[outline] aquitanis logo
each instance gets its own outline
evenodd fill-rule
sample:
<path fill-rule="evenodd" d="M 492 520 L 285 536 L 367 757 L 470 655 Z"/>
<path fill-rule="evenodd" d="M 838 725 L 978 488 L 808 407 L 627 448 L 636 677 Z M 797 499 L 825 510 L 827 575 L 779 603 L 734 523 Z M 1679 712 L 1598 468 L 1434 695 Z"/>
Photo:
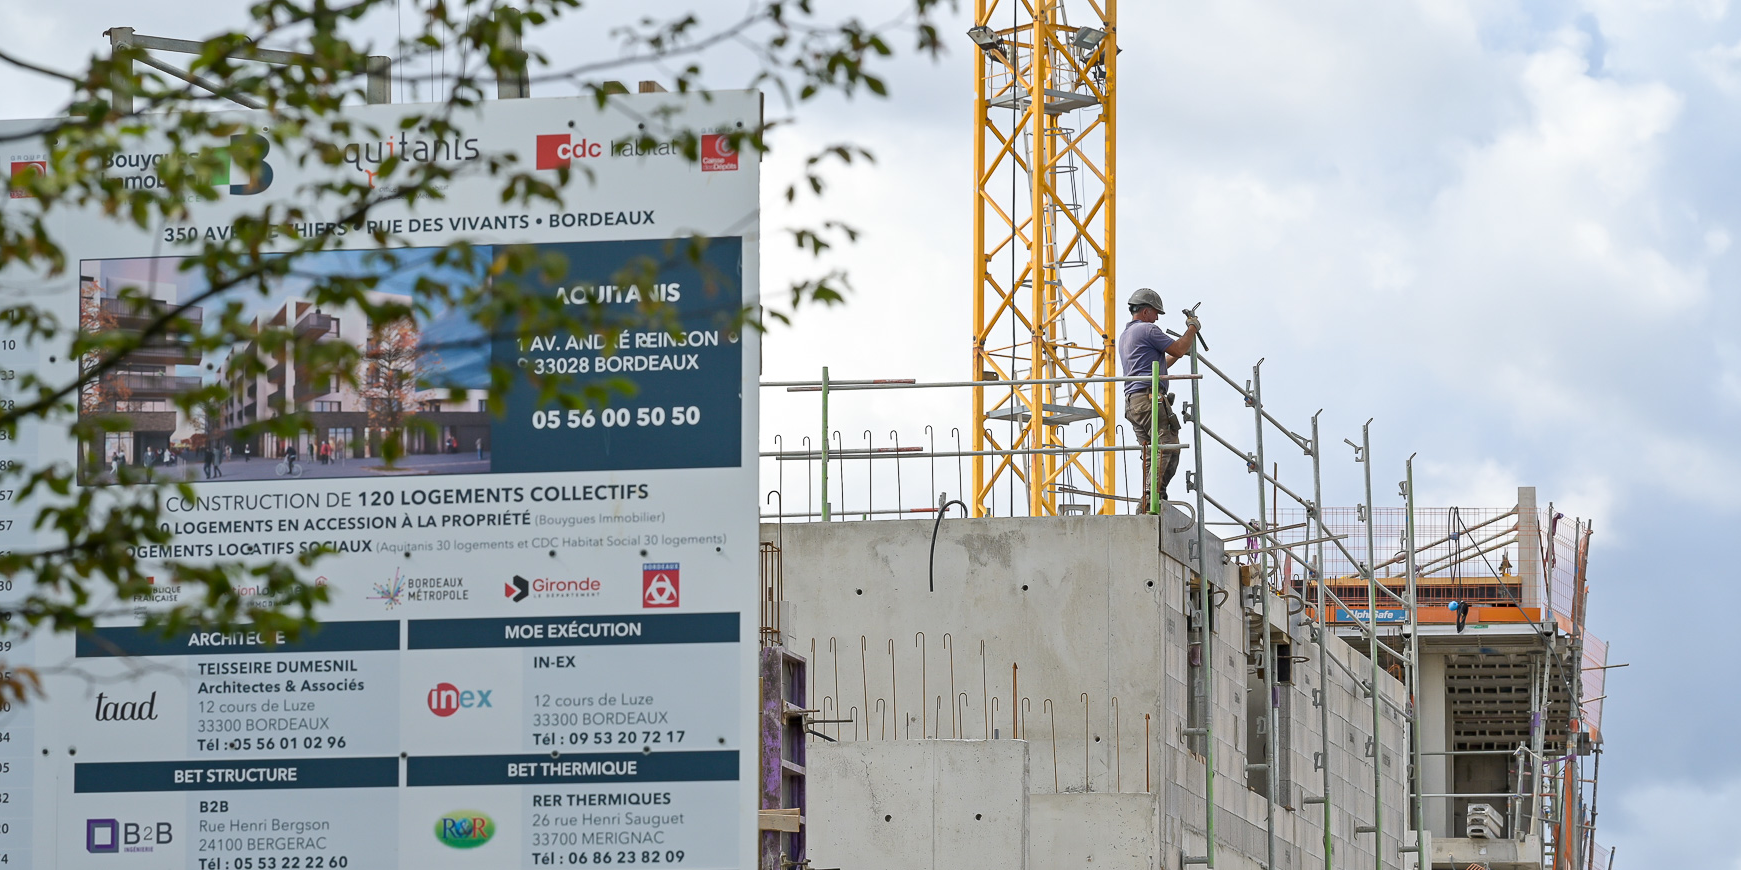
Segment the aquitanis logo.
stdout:
<path fill-rule="evenodd" d="M 404 132 L 397 137 L 375 142 L 345 144 L 341 152 L 342 160 L 366 174 L 371 189 L 375 186 L 380 165 L 388 159 L 396 156 L 402 161 L 425 163 L 460 162 L 475 160 L 482 156 L 476 138 L 462 138 L 428 140 L 411 138 Z"/>

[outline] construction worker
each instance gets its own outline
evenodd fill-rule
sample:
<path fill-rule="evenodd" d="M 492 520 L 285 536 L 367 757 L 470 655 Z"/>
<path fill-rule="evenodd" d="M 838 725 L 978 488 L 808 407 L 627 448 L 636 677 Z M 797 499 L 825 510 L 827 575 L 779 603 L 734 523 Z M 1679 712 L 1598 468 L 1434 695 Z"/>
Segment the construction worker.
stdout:
<path fill-rule="evenodd" d="M 1138 513 L 1150 513 L 1151 491 L 1151 431 L 1155 406 L 1148 379 L 1153 363 L 1159 362 L 1162 376 L 1166 374 L 1168 365 L 1190 352 L 1200 325 L 1195 315 L 1187 315 L 1187 330 L 1175 340 L 1155 323 L 1164 312 L 1162 299 L 1153 289 L 1141 288 L 1131 295 L 1127 303 L 1132 317 L 1117 341 L 1125 375 L 1146 378 L 1125 383 L 1125 419 L 1132 425 L 1137 442 L 1142 447 L 1143 485 Z M 1171 406 L 1173 399 L 1164 380 L 1161 385 L 1159 435 L 1162 444 L 1179 444 L 1180 423 Z M 1167 485 L 1176 472 L 1180 459 L 1177 450 L 1164 453 L 1160 482 L 1160 498 L 1165 501 Z"/>

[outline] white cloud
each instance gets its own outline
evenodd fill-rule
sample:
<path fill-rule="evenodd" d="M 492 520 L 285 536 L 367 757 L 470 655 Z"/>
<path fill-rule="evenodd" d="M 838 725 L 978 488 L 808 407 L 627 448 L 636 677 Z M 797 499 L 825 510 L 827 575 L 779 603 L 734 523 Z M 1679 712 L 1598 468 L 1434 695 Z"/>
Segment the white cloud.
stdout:
<path fill-rule="evenodd" d="M 1681 780 L 1649 783 L 1608 798 L 1611 809 L 1600 809 L 1598 839 L 1617 849 L 1616 867 L 1705 868 L 1712 870 L 1734 870 L 1741 867 L 1741 856 L 1736 855 L 1732 845 L 1733 821 L 1741 811 L 1741 781 L 1735 780 L 1713 784 Z M 1605 789 L 1604 796 L 1614 794 Z"/>
<path fill-rule="evenodd" d="M 1508 507 L 1516 503 L 1518 486 L 1527 484 L 1514 466 L 1501 463 L 1498 459 L 1487 457 L 1468 463 L 1427 460 L 1417 460 L 1417 504 L 1422 506 L 1449 507 L 1453 506 Z"/>

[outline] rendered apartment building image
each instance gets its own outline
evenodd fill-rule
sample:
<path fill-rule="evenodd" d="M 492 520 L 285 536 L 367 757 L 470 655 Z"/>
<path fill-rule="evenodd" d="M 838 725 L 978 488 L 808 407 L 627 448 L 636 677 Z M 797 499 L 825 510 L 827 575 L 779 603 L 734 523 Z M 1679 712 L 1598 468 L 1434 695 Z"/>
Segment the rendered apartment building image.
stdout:
<path fill-rule="evenodd" d="M 336 377 L 314 378 L 304 360 L 295 358 L 295 344 L 265 353 L 254 343 L 233 349 L 220 368 L 230 380 L 231 397 L 225 409 L 225 424 L 230 433 L 299 410 L 313 426 L 301 432 L 295 444 L 300 456 L 314 458 L 325 444 L 334 459 L 346 460 L 378 457 L 390 429 L 401 428 L 404 452 L 415 455 L 490 449 L 490 416 L 483 407 L 486 391 L 469 389 L 464 400 L 454 402 L 446 389 L 418 389 L 416 384 L 438 364 L 434 355 L 419 349 L 416 328 L 408 327 L 372 336 L 361 311 L 328 311 L 306 300 L 289 299 L 270 314 L 255 319 L 256 329 L 289 329 L 299 342 L 343 341 L 364 351 L 355 387 Z M 270 458 L 283 456 L 291 442 L 270 433 L 254 432 L 249 437 L 231 436 L 232 452 Z M 265 371 L 250 378 L 236 362 L 249 355 L 260 355 Z M 409 301 L 384 293 L 378 301 Z"/>
<path fill-rule="evenodd" d="M 179 466 L 189 475 L 196 470 L 209 443 L 230 461 L 282 457 L 294 443 L 300 457 L 344 462 L 382 457 L 382 446 L 396 430 L 405 455 L 470 454 L 490 451 L 490 415 L 484 408 L 486 390 L 469 390 L 456 402 L 448 389 L 424 389 L 431 380 L 441 382 L 444 370 L 440 354 L 425 347 L 419 327 L 405 322 L 372 332 L 360 309 L 325 309 L 286 290 L 255 302 L 254 328 L 288 330 L 297 341 L 267 352 L 256 341 L 203 357 L 192 345 L 192 334 L 172 333 L 151 341 L 80 391 L 80 416 L 103 418 L 110 429 L 83 451 L 91 481 L 103 479 L 119 466 Z M 89 333 L 140 331 L 171 307 L 197 297 L 204 285 L 198 271 L 181 272 L 179 258 L 86 261 L 81 264 L 79 328 Z M 315 378 L 310 370 L 309 348 L 328 342 L 344 342 L 359 349 L 362 359 L 353 384 L 340 377 Z M 190 413 L 177 407 L 176 400 L 222 378 L 232 394 L 220 405 Z M 302 414 L 307 424 L 292 440 L 256 428 L 293 412 Z M 204 309 L 191 305 L 179 315 L 194 330 L 204 322 Z M 378 302 L 408 302 L 402 294 L 376 293 Z"/>
<path fill-rule="evenodd" d="M 116 459 L 129 465 L 140 462 L 150 455 L 160 455 L 192 437 L 195 428 L 176 408 L 172 400 L 201 386 L 200 376 L 177 374 L 181 366 L 198 367 L 201 357 L 190 345 L 191 336 L 172 332 L 131 353 L 122 364 L 85 385 L 80 396 L 81 415 L 101 415 L 119 422 L 119 431 L 104 432 L 100 455 L 105 463 Z M 173 284 L 130 279 L 126 284 L 148 298 L 122 300 L 113 282 L 105 282 L 96 274 L 81 274 L 80 325 L 84 331 L 121 331 L 137 333 L 175 302 Z M 181 313 L 182 318 L 196 329 L 203 319 L 203 310 L 192 306 Z"/>

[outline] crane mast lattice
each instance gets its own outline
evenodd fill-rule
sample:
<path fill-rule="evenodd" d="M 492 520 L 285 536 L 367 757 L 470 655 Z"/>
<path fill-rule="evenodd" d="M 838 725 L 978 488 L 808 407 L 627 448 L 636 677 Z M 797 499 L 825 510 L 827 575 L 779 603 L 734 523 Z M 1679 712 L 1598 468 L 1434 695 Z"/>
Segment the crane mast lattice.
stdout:
<path fill-rule="evenodd" d="M 974 388 L 973 451 L 1006 454 L 974 456 L 970 508 L 975 516 L 1007 514 L 1054 515 L 1061 511 L 1060 494 L 1116 496 L 1117 447 L 1119 384 L 989 385 L 995 381 L 1093 378 L 1118 375 L 1115 258 L 1116 0 L 976 0 L 975 25 L 968 33 L 981 51 L 976 69 L 973 378 L 989 384 Z M 1100 497 L 1087 511 L 1112 514 L 1118 502 Z"/>

